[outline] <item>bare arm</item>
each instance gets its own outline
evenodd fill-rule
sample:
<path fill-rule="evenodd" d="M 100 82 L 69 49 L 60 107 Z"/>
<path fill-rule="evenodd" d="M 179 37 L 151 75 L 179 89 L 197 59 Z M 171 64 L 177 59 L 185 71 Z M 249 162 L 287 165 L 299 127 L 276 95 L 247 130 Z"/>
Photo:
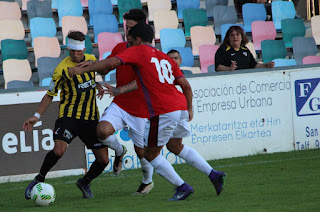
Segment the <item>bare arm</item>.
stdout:
<path fill-rule="evenodd" d="M 216 70 L 217 71 L 232 71 L 236 69 L 237 68 L 237 64 L 236 61 L 234 61 L 232 62 L 230 67 L 219 64 Z"/>
<path fill-rule="evenodd" d="M 46 94 L 42 99 L 36 111 L 36 112 L 40 114 L 40 115 L 44 113 L 52 102 L 53 99 L 54 98 Z M 23 129 L 26 131 L 31 131 L 32 128 L 35 123 L 38 122 L 39 119 L 37 117 L 33 116 L 26 120 L 23 125 Z"/>
<path fill-rule="evenodd" d="M 116 96 L 130 92 L 138 89 L 138 87 L 136 81 L 137 80 L 134 80 L 126 85 L 119 87 L 118 88 L 114 87 L 107 83 L 105 83 L 104 87 L 106 88 L 105 91 L 106 94 L 110 94 L 110 97 L 115 96 Z"/>
<path fill-rule="evenodd" d="M 272 62 L 264 63 L 257 63 L 255 67 L 256 68 L 273 68 L 274 66 L 274 62 L 270 61 Z"/>
<path fill-rule="evenodd" d="M 187 101 L 187 106 L 189 114 L 189 120 L 190 122 L 193 118 L 193 114 L 192 101 L 192 90 L 190 85 L 188 81 L 183 77 L 179 77 L 181 78 L 176 79 L 176 84 L 178 84 L 182 89 L 184 94 Z"/>
<path fill-rule="evenodd" d="M 119 58 L 115 57 L 110 57 L 112 58 L 107 58 L 103 60 L 96 62 L 90 65 L 83 67 L 79 67 L 81 66 L 69 68 L 68 73 L 70 77 L 73 77 L 75 75 L 79 75 L 87 72 L 91 72 L 95 71 L 103 75 L 107 74 L 107 73 L 121 65 L 121 62 Z"/>

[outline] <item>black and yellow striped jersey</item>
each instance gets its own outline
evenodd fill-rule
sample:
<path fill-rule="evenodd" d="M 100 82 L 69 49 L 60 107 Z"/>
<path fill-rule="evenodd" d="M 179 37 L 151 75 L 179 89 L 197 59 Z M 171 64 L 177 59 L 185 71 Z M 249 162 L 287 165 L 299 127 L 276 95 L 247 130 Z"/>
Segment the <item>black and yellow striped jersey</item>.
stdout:
<path fill-rule="evenodd" d="M 91 72 L 85 73 L 81 75 L 75 75 L 72 79 L 68 74 L 68 68 L 75 67 L 78 63 L 72 62 L 70 56 L 68 56 L 57 66 L 53 74 L 52 81 L 47 92 L 47 95 L 52 96 L 57 96 L 59 89 L 61 89 L 60 95 L 59 114 L 59 118 L 64 117 L 72 117 L 77 119 L 90 120 L 99 120 L 99 113 L 96 102 L 96 91 L 95 76 L 95 72 Z M 85 54 L 85 60 L 96 60 L 94 55 Z"/>

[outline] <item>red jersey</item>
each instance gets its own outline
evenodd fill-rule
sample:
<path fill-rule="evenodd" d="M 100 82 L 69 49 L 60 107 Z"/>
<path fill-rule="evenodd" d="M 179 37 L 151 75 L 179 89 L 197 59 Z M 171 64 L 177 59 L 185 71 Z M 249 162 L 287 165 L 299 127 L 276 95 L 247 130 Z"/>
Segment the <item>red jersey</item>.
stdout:
<path fill-rule="evenodd" d="M 169 56 L 158 50 L 148 45 L 140 45 L 131 47 L 116 56 L 121 60 L 123 64 L 128 64 L 133 65 L 133 68 L 137 75 L 140 81 L 144 95 L 144 97 L 148 107 L 150 118 L 162 114 L 179 110 L 187 110 L 187 104 L 185 96 L 175 86 L 175 79 L 185 76 L 178 67 L 175 61 L 172 60 Z"/>
<path fill-rule="evenodd" d="M 149 114 L 148 110 L 147 105 L 145 102 L 142 90 L 143 89 L 139 89 L 134 91 L 114 97 L 113 102 L 119 106 L 121 108 L 130 114 L 137 117 L 148 118 L 149 118 Z M 126 85 L 131 82 L 135 80 L 137 81 L 138 87 L 139 88 L 140 87 L 141 88 L 141 85 L 131 65 L 122 65 L 117 68 L 116 73 L 117 86 L 115 87 L 120 87 Z M 117 44 L 112 51 L 111 55 L 108 57 L 113 57 L 122 52 L 128 48 L 127 43 L 128 42 L 124 42 Z"/>

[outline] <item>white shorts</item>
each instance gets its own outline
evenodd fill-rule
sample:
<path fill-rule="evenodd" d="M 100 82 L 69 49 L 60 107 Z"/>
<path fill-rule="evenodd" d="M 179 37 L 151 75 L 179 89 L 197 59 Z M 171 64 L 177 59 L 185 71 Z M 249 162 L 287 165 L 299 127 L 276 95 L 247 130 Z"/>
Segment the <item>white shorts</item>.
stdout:
<path fill-rule="evenodd" d="M 117 131 L 122 129 L 126 127 L 127 124 L 129 127 L 129 136 L 133 142 L 137 147 L 144 148 L 144 135 L 145 125 L 147 121 L 147 118 L 142 118 L 133 116 L 128 113 L 124 110 L 122 109 L 116 104 L 112 102 L 110 106 L 105 110 L 100 119 L 99 122 L 103 121 L 107 121 L 112 124 L 113 128 Z"/>
<path fill-rule="evenodd" d="M 186 137 L 191 135 L 187 121 L 188 121 L 189 117 L 188 111 L 184 110 L 176 111 L 159 115 L 159 116 L 154 117 L 147 121 L 146 125 L 145 134 L 145 146 L 151 147 L 162 146 L 166 145 L 170 138 L 181 138 Z"/>

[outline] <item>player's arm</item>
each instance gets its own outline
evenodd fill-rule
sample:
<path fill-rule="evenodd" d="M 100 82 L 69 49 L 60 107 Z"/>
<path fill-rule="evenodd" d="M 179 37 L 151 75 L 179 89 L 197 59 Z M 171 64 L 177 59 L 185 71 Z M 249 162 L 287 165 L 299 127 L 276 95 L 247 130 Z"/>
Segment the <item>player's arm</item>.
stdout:
<path fill-rule="evenodd" d="M 138 89 L 137 83 L 136 80 L 134 80 L 126 85 L 119 87 L 114 87 L 107 83 L 104 84 L 106 85 L 102 85 L 107 89 L 104 89 L 105 93 L 106 94 L 110 94 L 110 97 L 115 96 L 116 96 L 127 93 L 131 92 Z"/>
<path fill-rule="evenodd" d="M 75 75 L 79 75 L 87 72 L 91 72 L 95 71 L 103 75 L 107 74 L 107 73 L 116 68 L 122 64 L 120 59 L 116 57 L 110 57 L 112 58 L 107 58 L 103 60 L 96 62 L 91 65 L 90 65 L 83 67 L 73 67 L 68 69 L 68 74 L 71 78 L 72 77 Z"/>
<path fill-rule="evenodd" d="M 23 129 L 26 131 L 31 131 L 33 125 L 39 121 L 40 117 L 47 109 L 52 102 L 53 98 L 53 97 L 46 94 L 42 99 L 36 111 L 36 112 L 33 117 L 31 117 L 25 121 L 23 125 Z"/>
<path fill-rule="evenodd" d="M 176 84 L 180 86 L 182 88 L 183 94 L 184 94 L 187 101 L 187 106 L 189 114 L 189 120 L 190 122 L 193 118 L 193 114 L 192 101 L 192 91 L 191 86 L 188 81 L 183 77 L 181 77 L 176 79 Z"/>

